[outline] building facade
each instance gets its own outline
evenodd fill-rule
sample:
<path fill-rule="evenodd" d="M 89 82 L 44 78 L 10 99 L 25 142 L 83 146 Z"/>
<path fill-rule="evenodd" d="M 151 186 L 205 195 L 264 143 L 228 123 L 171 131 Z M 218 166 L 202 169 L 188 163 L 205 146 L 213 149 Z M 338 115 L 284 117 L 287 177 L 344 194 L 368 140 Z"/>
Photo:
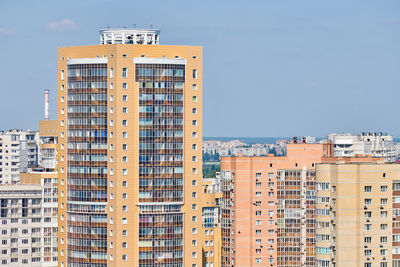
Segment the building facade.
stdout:
<path fill-rule="evenodd" d="M 0 184 L 15 184 L 19 182 L 21 172 L 26 172 L 29 166 L 30 167 L 38 166 L 38 133 L 34 131 L 11 130 L 9 131 L 0 133 Z"/>
<path fill-rule="evenodd" d="M 316 256 L 317 266 L 363 266 L 368 267 L 377 266 L 381 267 L 394 266 L 400 266 L 400 219 L 399 215 L 400 191 L 400 165 L 384 163 L 384 158 L 377 159 L 365 158 L 352 158 L 330 159 L 326 162 L 318 165 L 316 169 L 316 184 L 318 189 L 316 195 Z"/>
<path fill-rule="evenodd" d="M 315 204 L 315 165 L 321 161 L 322 157 L 330 156 L 333 148 L 328 144 L 316 144 L 296 143 L 296 138 L 293 144 L 287 144 L 287 155 L 280 157 L 269 155 L 262 157 L 221 157 L 222 201 L 222 266 L 315 266 L 315 260 L 315 219 L 313 211 Z"/>
<path fill-rule="evenodd" d="M 202 231 L 201 183 L 202 99 L 202 47 L 158 45 L 158 31 L 137 29 L 119 30 L 109 29 L 101 32 L 101 45 L 60 48 L 58 65 L 59 71 L 59 137 L 58 161 L 59 171 L 59 228 L 67 230 L 59 233 L 59 265 L 71 267 L 96 266 L 167 266 L 171 267 L 190 266 L 203 266 L 204 231 Z"/>
<path fill-rule="evenodd" d="M 57 266 L 58 255 L 57 244 L 57 212 L 58 208 L 57 200 L 58 196 L 57 191 L 57 173 L 21 173 L 21 184 L 9 185 L 4 185 L 0 186 L 1 215 L 1 243 L 0 248 L 1 252 L 0 257 L 0 261 L 2 265 L 16 266 L 34 266 L 53 267 Z"/>

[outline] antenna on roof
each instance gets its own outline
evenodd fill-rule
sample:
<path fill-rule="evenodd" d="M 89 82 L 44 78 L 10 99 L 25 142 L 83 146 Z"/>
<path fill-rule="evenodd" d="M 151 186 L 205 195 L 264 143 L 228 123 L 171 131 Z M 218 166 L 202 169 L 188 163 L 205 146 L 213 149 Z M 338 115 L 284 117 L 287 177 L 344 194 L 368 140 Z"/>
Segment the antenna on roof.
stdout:
<path fill-rule="evenodd" d="M 133 24 L 133 28 L 136 28 L 136 24 Z"/>
<path fill-rule="evenodd" d="M 150 24 L 150 28 L 153 28 L 153 24 Z"/>

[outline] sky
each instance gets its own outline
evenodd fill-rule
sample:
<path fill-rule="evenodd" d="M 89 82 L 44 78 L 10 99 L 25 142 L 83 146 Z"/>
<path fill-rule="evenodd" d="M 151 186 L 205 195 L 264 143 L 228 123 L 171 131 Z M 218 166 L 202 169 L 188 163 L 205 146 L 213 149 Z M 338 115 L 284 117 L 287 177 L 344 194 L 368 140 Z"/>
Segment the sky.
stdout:
<path fill-rule="evenodd" d="M 232 1 L 182 1 L 154 0 L 150 1 L 82 0 L 57 1 L 51 0 L 8 1 L 0 0 L 0 129 L 37 129 L 44 112 L 43 95 L 44 89 L 50 89 L 50 119 L 57 119 L 57 48 L 65 46 L 93 45 L 99 42 L 98 30 L 107 27 L 131 27 L 134 23 L 140 29 L 150 25 L 161 30 L 160 43 L 170 45 L 203 45 L 203 136 L 243 136 L 252 137 L 275 136 L 326 136 L 331 132 L 342 132 L 381 131 L 400 137 L 400 124 L 398 120 L 398 111 L 400 96 L 400 0 L 347 0 L 325 1 L 316 0 Z"/>

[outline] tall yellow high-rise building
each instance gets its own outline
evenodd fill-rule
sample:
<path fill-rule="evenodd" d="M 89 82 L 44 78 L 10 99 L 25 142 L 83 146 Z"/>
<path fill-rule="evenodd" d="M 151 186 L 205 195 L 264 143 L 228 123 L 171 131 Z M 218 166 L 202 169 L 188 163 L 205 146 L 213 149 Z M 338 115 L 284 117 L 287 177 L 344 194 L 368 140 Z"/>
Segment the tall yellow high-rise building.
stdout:
<path fill-rule="evenodd" d="M 78 267 L 133 266 L 148 267 L 153 266 L 174 267 L 187 266 L 198 267 L 203 266 L 205 232 L 202 228 L 202 120 L 202 47 L 159 45 L 159 31 L 154 29 L 110 29 L 100 31 L 101 45 L 59 48 L 58 73 L 59 146 L 58 150 L 59 188 L 59 266 Z"/>

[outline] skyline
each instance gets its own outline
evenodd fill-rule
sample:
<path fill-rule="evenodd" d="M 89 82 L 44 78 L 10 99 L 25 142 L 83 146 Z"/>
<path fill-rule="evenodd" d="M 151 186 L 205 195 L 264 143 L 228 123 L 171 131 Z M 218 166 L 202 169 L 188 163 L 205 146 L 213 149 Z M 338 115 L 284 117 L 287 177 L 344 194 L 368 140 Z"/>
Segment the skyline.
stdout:
<path fill-rule="evenodd" d="M 3 52 L 0 71 L 2 97 L 0 103 L 0 113 L 9 115 L 1 117 L 2 131 L 11 128 L 38 129 L 37 121 L 44 116 L 43 91 L 50 88 L 50 119 L 56 119 L 57 79 L 57 47 L 68 46 L 94 45 L 99 43 L 98 30 L 108 27 L 131 27 L 135 22 L 140 29 L 152 24 L 161 31 L 160 44 L 168 45 L 179 44 L 204 46 L 204 136 L 290 136 L 299 135 L 325 136 L 330 132 L 382 131 L 400 137 L 400 127 L 393 123 L 400 79 L 396 72 L 400 69 L 400 38 L 399 17 L 400 3 L 396 1 L 337 1 L 333 3 L 322 3 L 310 1 L 300 3 L 271 1 L 266 3 L 257 0 L 253 6 L 222 1 L 209 6 L 209 1 L 197 3 L 155 1 L 161 7 L 149 13 L 145 12 L 152 4 L 121 1 L 121 5 L 115 5 L 110 1 L 72 1 L 61 10 L 57 4 L 50 1 L 35 3 L 24 1 L 24 9 L 20 3 L 0 2 L 0 9 L 5 11 L 0 19 L 0 48 Z M 37 12 L 31 12 L 31 8 L 38 8 Z M 175 10 L 179 15 L 170 16 Z"/>

